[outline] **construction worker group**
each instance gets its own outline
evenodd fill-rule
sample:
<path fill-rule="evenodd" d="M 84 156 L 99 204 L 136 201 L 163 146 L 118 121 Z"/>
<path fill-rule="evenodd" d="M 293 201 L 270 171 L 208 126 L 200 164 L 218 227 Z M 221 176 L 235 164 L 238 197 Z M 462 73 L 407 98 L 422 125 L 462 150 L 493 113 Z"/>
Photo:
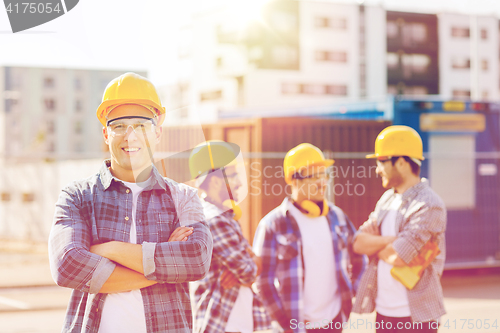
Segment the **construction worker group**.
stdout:
<path fill-rule="evenodd" d="M 52 276 L 58 285 L 73 289 L 62 332 L 137 333 L 153 332 L 242 333 L 270 330 L 274 332 L 298 333 L 319 331 L 342 332 L 352 313 L 376 313 L 375 320 L 366 326 L 377 332 L 437 332 L 440 318 L 445 314 L 440 278 L 444 268 L 446 212 L 443 202 L 419 173 L 424 160 L 422 141 L 416 130 L 406 126 L 388 126 L 376 137 L 374 154 L 368 155 L 376 164 L 376 172 L 386 190 L 365 222 L 357 229 L 342 209 L 326 199 L 334 160 L 325 158 L 320 148 L 306 142 L 290 148 L 283 161 L 284 181 L 291 190 L 281 204 L 262 218 L 257 227 L 252 244 L 244 236 L 238 220 L 243 214 L 239 206 L 248 193 L 243 155 L 236 144 L 214 140 L 203 142 L 191 150 L 189 158 L 190 186 L 166 178 L 155 168 L 155 152 L 161 136 L 165 112 L 153 83 L 135 73 L 126 73 L 110 82 L 106 88 L 97 115 L 110 156 L 95 175 L 68 184 L 60 194 L 49 239 L 49 253 Z"/>

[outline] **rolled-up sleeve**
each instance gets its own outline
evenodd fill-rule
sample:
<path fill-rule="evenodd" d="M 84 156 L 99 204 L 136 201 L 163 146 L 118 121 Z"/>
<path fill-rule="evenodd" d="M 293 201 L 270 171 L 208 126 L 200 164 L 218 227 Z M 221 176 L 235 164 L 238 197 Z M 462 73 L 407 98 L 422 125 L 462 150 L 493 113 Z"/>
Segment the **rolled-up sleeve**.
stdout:
<path fill-rule="evenodd" d="M 409 221 L 405 226 L 404 230 L 397 235 L 397 239 L 392 244 L 394 249 L 402 260 L 408 264 L 416 257 L 421 249 L 430 238 L 444 232 L 446 227 L 446 211 L 443 205 L 431 205 L 421 202 L 420 207 L 415 213 L 413 213 Z"/>
<path fill-rule="evenodd" d="M 220 262 L 243 284 L 249 284 L 255 281 L 257 274 L 257 265 L 253 260 L 251 256 L 247 251 L 247 247 L 251 247 L 245 239 L 244 239 L 239 230 L 234 227 L 231 222 L 220 217 L 216 217 L 212 220 L 210 220 L 210 227 L 214 242 L 213 256 Z"/>
<path fill-rule="evenodd" d="M 91 244 L 91 231 L 90 222 L 81 215 L 82 207 L 81 193 L 75 188 L 68 187 L 62 191 L 56 204 L 54 223 L 51 230 L 49 238 L 49 258 L 52 277 L 59 286 L 66 287 L 84 292 L 94 293 L 98 293 L 113 271 L 116 266 L 112 261 L 92 253 L 89 251 Z"/>

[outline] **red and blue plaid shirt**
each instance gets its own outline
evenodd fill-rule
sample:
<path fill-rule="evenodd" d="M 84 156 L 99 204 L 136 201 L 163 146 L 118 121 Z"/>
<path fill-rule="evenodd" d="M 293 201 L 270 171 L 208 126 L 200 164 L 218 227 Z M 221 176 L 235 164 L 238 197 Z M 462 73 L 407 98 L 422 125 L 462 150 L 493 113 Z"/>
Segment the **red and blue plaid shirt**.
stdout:
<path fill-rule="evenodd" d="M 239 223 L 233 219 L 234 214 L 229 211 L 224 212 L 214 205 L 204 201 L 203 205 L 205 214 L 213 237 L 213 253 L 210 271 L 204 279 L 190 283 L 194 316 L 194 333 L 224 333 L 229 316 L 239 293 L 240 286 L 237 285 L 229 289 L 224 289 L 221 285 L 221 276 L 224 271 L 228 270 L 239 279 L 240 283 L 245 284 L 253 283 L 256 278 L 257 266 L 246 249 L 251 246 L 244 237 Z M 271 320 L 258 296 L 254 294 L 253 305 L 253 315 L 254 331 L 268 330 L 271 326 Z"/>
<path fill-rule="evenodd" d="M 262 258 L 262 273 L 257 279 L 257 290 L 272 318 L 278 322 L 284 330 L 293 328 L 295 332 L 305 332 L 304 325 L 291 325 L 294 321 L 305 323 L 305 319 L 303 315 L 303 295 L 304 277 L 307 272 L 304 266 L 302 254 L 302 240 L 299 228 L 296 221 L 288 210 L 289 199 L 285 198 L 282 204 L 265 216 L 259 223 L 254 240 L 253 246 L 255 254 Z M 360 277 L 364 270 L 367 261 L 366 257 L 354 253 L 352 249 L 353 238 L 356 230 L 351 222 L 340 208 L 330 204 L 328 213 L 326 217 L 329 224 L 332 238 L 337 278 L 342 303 L 341 312 L 343 320 L 347 320 L 351 311 L 353 297 L 357 288 Z"/>
<path fill-rule="evenodd" d="M 212 248 L 212 238 L 209 229 L 204 221 L 202 206 L 195 189 L 162 177 L 153 166 L 152 176 L 153 180 L 138 197 L 136 217 L 137 243 L 142 244 L 144 273 L 147 279 L 158 281 L 155 285 L 141 289 L 148 332 L 192 332 L 192 319 L 188 288 L 188 281 L 193 281 L 203 278 L 209 270 Z M 132 207 L 132 192 L 123 183 L 112 176 L 109 170 L 109 161 L 104 161 L 99 173 L 86 179 L 73 182 L 62 191 L 56 204 L 54 223 L 49 238 L 49 253 L 52 275 L 58 285 L 74 289 L 68 307 L 62 332 L 97 332 L 106 295 L 98 292 L 116 267 L 116 263 L 88 251 L 91 245 L 112 241 L 128 242 L 130 238 Z M 171 232 L 181 225 L 189 225 L 195 228 L 187 242 L 167 242 Z"/>
<path fill-rule="evenodd" d="M 414 322 L 426 322 L 436 320 L 446 313 L 444 306 L 444 298 L 440 279 L 443 272 L 446 254 L 445 241 L 445 233 L 447 221 L 447 212 L 443 201 L 430 187 L 426 179 L 422 177 L 422 181 L 405 191 L 402 195 L 402 203 L 396 216 L 397 239 L 393 242 L 393 246 L 399 257 L 406 263 L 410 263 L 418 254 L 420 250 L 428 240 L 433 239 L 438 245 L 441 252 L 424 271 L 419 281 L 412 290 L 407 291 L 411 317 Z M 353 309 L 355 313 L 370 313 L 376 310 L 377 285 L 378 273 L 378 257 L 375 255 L 370 257 L 368 268 L 362 277 Z M 377 203 L 375 209 L 370 215 L 370 219 L 378 222 L 379 227 L 388 211 L 395 194 L 394 189 L 390 189 L 385 192 Z"/>

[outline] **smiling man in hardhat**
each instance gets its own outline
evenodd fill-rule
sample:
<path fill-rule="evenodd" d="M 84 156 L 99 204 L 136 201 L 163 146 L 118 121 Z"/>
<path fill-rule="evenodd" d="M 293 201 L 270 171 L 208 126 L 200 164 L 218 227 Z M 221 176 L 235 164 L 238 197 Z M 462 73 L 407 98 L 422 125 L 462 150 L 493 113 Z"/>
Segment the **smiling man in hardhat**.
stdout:
<path fill-rule="evenodd" d="M 250 333 L 269 329 L 271 321 L 260 301 L 250 287 L 255 280 L 260 270 L 260 259 L 254 255 L 248 242 L 245 238 L 238 220 L 241 216 L 241 210 L 237 204 L 246 193 L 240 193 L 246 179 L 244 169 L 243 160 L 238 158 L 239 146 L 222 141 L 212 140 L 201 144 L 192 151 L 189 161 L 192 178 L 196 178 L 196 183 L 202 195 L 202 203 L 208 224 L 213 237 L 213 251 L 210 271 L 204 279 L 191 283 L 194 324 L 194 333 L 216 333 L 233 332 Z"/>
<path fill-rule="evenodd" d="M 133 73 L 126 73 L 111 81 L 106 88 L 97 116 L 103 127 L 104 139 L 109 148 L 111 159 L 104 161 L 98 173 L 86 179 L 73 182 L 63 190 L 56 205 L 55 217 L 49 240 L 49 251 L 52 274 L 58 285 L 73 289 L 62 332 L 136 333 L 157 332 L 192 332 L 192 319 L 187 282 L 203 278 L 209 269 L 212 247 L 212 237 L 204 219 L 203 210 L 195 189 L 162 177 L 153 165 L 153 155 L 161 134 L 161 125 L 165 113 L 154 86 L 145 78 Z"/>
<path fill-rule="evenodd" d="M 257 281 L 257 289 L 273 319 L 277 321 L 285 332 L 310 332 L 317 330 L 332 332 L 341 332 L 343 323 L 347 321 L 351 311 L 352 301 L 359 277 L 364 268 L 365 258 L 352 252 L 352 240 L 356 230 L 343 211 L 325 199 L 329 174 L 327 168 L 335 162 L 325 158 L 322 152 L 316 147 L 304 142 L 290 150 L 286 155 L 284 161 L 284 174 L 286 183 L 292 187 L 292 195 L 284 200 L 282 204 L 267 215 L 260 221 L 254 240 L 254 251 L 262 260 L 262 272 Z"/>
<path fill-rule="evenodd" d="M 353 311 L 360 313 L 369 313 L 376 310 L 376 332 L 437 332 L 437 319 L 445 314 L 440 278 L 444 269 L 445 253 L 446 210 L 442 200 L 429 186 L 428 182 L 420 176 L 421 163 L 424 159 L 422 140 L 415 130 L 406 126 L 390 126 L 383 130 L 375 140 L 375 153 L 366 157 L 376 159 L 377 167 L 376 172 L 381 177 L 383 187 L 387 189 L 376 205 L 368 220 L 359 229 L 354 244 L 354 251 L 370 256 L 369 266 L 362 278 Z"/>

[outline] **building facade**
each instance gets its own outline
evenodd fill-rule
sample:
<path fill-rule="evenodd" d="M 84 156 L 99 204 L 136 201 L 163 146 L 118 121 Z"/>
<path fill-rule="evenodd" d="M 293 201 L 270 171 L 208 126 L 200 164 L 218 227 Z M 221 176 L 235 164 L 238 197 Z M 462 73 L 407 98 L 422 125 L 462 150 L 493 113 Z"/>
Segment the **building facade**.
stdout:
<path fill-rule="evenodd" d="M 21 160 L 84 158 L 100 156 L 103 150 L 102 126 L 96 119 L 95 112 L 101 101 L 104 88 L 114 78 L 124 73 L 123 71 L 88 70 L 48 68 L 14 67 L 0 67 L 0 90 L 3 94 L 3 103 L 0 103 L 0 153 L 6 158 Z M 145 76 L 144 72 L 139 73 Z"/>
<path fill-rule="evenodd" d="M 378 6 L 312 1 L 277 0 L 267 2 L 259 8 L 246 8 L 239 11 L 229 6 L 216 8 L 195 15 L 190 26 L 183 28 L 179 53 L 180 64 L 185 70 L 177 85 L 167 88 L 172 96 L 170 109 L 182 110 L 172 115 L 173 122 L 214 122 L 228 110 L 241 110 L 242 115 L 251 115 L 251 110 L 270 109 L 304 108 L 351 101 L 384 99 L 387 94 L 418 95 L 440 95 L 444 98 L 471 98 L 479 100 L 496 100 L 499 96 L 499 20 L 495 17 L 477 17 L 448 13 L 414 13 L 388 10 Z"/>

